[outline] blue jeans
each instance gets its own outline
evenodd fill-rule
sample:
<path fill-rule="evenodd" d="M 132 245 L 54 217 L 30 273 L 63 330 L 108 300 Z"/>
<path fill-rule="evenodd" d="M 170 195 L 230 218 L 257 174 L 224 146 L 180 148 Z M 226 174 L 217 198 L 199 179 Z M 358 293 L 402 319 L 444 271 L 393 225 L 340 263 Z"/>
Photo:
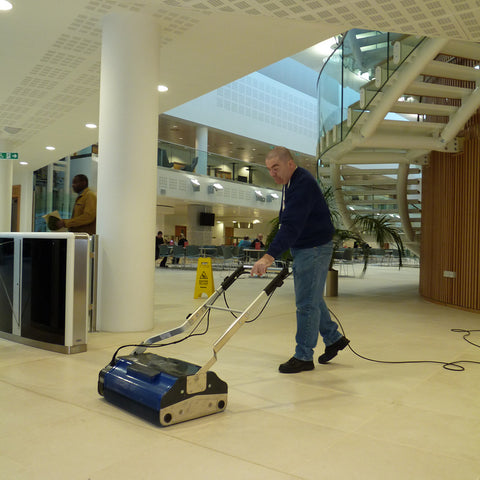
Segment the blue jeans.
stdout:
<path fill-rule="evenodd" d="M 331 345 L 341 338 L 342 334 L 338 330 L 338 325 L 331 319 L 330 314 L 323 298 L 323 293 L 333 246 L 331 242 L 323 245 L 311 248 L 301 249 L 291 249 L 293 259 L 294 289 L 295 288 L 297 325 L 295 357 L 300 360 L 308 361 L 313 359 L 313 355 L 318 339 L 318 334 L 320 333 L 326 346 Z"/>

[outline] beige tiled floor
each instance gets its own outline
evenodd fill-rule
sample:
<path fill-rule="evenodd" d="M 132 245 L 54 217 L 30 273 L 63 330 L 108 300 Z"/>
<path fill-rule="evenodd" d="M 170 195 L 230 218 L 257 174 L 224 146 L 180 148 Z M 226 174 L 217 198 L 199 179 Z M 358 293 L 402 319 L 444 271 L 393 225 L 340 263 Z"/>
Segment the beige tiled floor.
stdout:
<path fill-rule="evenodd" d="M 0 340 L 0 470 L 2 479 L 94 480 L 131 479 L 257 479 L 261 480 L 322 479 L 479 480 L 480 476 L 480 365 L 466 364 L 463 372 L 450 372 L 435 364 L 384 364 L 365 361 L 346 349 L 328 365 L 316 365 L 316 370 L 295 375 L 280 375 L 276 367 L 293 353 L 294 321 L 293 281 L 288 279 L 256 322 L 243 326 L 221 352 L 213 369 L 229 386 L 229 404 L 225 412 L 165 428 L 155 427 L 105 402 L 96 392 L 98 371 L 108 363 L 116 346 L 145 339 L 150 333 L 90 333 L 87 353 L 66 356 Z M 340 278 L 340 297 L 328 300 L 329 307 L 338 315 L 355 350 L 368 357 L 386 360 L 480 360 L 480 349 L 466 343 L 452 328 L 480 329 L 480 315 L 428 303 L 417 296 L 418 269 L 370 268 L 365 279 Z M 156 273 L 156 333 L 177 325 L 205 299 L 193 299 L 195 272 L 158 269 Z M 212 343 L 231 322 L 228 312 L 213 312 L 208 334 L 162 349 L 162 354 L 201 364 L 210 359 Z M 265 279 L 240 278 L 227 293 L 232 307 L 244 309 L 266 284 Z M 216 287 L 225 274 L 215 271 Z M 480 332 L 469 337 L 480 344 Z"/>

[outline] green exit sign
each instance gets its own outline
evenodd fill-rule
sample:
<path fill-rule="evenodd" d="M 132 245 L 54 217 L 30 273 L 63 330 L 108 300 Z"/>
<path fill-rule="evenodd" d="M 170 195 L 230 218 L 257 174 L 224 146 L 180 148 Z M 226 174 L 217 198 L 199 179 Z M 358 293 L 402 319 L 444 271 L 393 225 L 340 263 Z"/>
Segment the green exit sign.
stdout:
<path fill-rule="evenodd" d="M 8 152 L 0 152 L 0 159 L 18 159 L 18 153 Z"/>

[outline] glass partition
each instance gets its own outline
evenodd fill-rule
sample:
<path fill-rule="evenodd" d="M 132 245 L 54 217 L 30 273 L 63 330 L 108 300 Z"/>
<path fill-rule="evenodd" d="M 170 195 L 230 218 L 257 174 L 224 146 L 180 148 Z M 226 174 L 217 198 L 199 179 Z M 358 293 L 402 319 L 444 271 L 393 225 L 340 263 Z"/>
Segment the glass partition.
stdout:
<path fill-rule="evenodd" d="M 41 232 L 47 231 L 47 227 L 43 216 L 53 211 L 58 210 L 61 218 L 69 218 L 71 214 L 71 207 L 74 203 L 77 195 L 70 191 L 70 179 L 66 178 L 67 172 L 65 158 L 55 163 L 46 166 L 34 172 L 34 216 L 35 220 L 34 225 L 34 231 Z"/>

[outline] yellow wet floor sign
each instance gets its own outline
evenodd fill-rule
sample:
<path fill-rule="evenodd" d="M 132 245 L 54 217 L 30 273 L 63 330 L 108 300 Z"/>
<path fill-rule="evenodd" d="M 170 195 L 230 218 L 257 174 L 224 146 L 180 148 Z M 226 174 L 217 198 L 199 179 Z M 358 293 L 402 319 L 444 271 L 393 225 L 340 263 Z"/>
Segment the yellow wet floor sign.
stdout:
<path fill-rule="evenodd" d="M 215 292 L 213 274 L 211 259 L 212 258 L 206 257 L 198 259 L 194 298 L 200 298 L 204 292 L 208 297 Z"/>

